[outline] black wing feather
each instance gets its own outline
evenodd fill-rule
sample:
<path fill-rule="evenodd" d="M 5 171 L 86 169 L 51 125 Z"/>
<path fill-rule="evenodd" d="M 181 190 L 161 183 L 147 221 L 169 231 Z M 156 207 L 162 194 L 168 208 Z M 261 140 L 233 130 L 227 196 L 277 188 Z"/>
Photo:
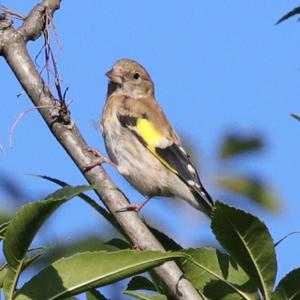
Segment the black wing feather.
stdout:
<path fill-rule="evenodd" d="M 161 148 L 157 147 L 156 150 L 157 154 L 162 157 L 165 161 L 177 171 L 180 178 L 189 185 L 190 188 L 194 195 L 198 198 L 204 199 L 211 210 L 213 203 L 212 197 L 208 193 L 203 186 L 201 182 L 198 174 L 192 163 L 190 156 L 181 150 L 179 145 L 173 144 L 170 146 L 165 148 Z M 194 173 L 189 170 L 188 167 L 189 166 L 194 169 Z M 189 184 L 190 181 L 194 182 L 199 186 Z"/>
<path fill-rule="evenodd" d="M 126 115 L 122 115 L 120 114 L 116 117 L 118 117 L 118 119 L 123 127 L 134 126 L 136 126 L 137 120 L 137 118 L 132 116 Z"/>
<path fill-rule="evenodd" d="M 176 144 L 172 144 L 172 145 L 165 148 L 161 148 L 157 147 L 156 150 L 157 154 L 163 158 L 166 162 L 176 170 L 181 178 L 185 181 L 192 180 L 199 184 L 200 184 L 199 179 L 197 176 L 193 176 L 189 170 L 187 168 L 188 164 L 192 165 L 190 158 L 188 155 L 183 153 Z"/>

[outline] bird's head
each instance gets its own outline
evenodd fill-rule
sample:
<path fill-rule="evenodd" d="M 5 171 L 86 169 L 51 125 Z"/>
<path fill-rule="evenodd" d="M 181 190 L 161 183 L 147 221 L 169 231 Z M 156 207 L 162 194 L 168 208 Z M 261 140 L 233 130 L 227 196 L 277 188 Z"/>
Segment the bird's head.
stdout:
<path fill-rule="evenodd" d="M 154 90 L 153 83 L 150 76 L 144 68 L 138 63 L 132 60 L 126 59 L 120 59 L 113 65 L 112 69 L 105 74 L 109 79 L 108 95 L 113 93 L 120 94 L 133 98 L 139 98 L 154 95 Z"/>

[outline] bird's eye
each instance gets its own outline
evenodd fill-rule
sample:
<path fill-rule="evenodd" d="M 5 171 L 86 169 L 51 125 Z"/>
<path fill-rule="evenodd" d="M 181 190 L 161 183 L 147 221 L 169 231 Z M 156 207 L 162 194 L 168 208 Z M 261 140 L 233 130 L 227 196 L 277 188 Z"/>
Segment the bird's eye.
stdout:
<path fill-rule="evenodd" d="M 133 78 L 136 80 L 138 80 L 140 78 L 140 74 L 137 72 L 133 74 Z"/>

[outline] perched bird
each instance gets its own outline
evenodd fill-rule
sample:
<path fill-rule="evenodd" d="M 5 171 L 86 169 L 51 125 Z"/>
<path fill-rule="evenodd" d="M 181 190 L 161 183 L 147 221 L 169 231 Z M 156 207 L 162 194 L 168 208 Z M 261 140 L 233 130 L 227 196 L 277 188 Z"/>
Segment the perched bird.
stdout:
<path fill-rule="evenodd" d="M 189 156 L 184 149 L 177 134 L 170 124 L 155 98 L 154 93 L 154 86 L 151 78 L 143 66 L 133 60 L 121 59 L 115 63 L 110 71 L 106 73 L 109 79 L 107 97 L 100 125 L 109 157 L 120 173 L 147 199 L 139 205 L 128 207 L 138 210 L 151 198 L 156 196 L 175 197 L 181 198 L 187 201 L 195 208 L 205 213 L 209 216 L 213 206 L 213 201 L 202 185 L 197 172 Z"/>

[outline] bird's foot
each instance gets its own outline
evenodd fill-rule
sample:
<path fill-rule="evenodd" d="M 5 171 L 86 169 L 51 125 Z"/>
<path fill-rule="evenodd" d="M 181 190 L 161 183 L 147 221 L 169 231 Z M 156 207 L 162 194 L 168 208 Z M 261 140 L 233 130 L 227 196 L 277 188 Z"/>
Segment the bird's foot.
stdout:
<path fill-rule="evenodd" d="M 92 169 L 97 166 L 101 166 L 103 163 L 107 163 L 117 168 L 117 167 L 111 160 L 100 153 L 99 150 L 98 150 L 94 148 L 87 148 L 87 151 L 93 154 L 96 158 L 92 163 L 84 167 L 84 172 L 90 171 Z"/>
<path fill-rule="evenodd" d="M 144 206 L 151 198 L 152 197 L 145 197 L 145 199 L 141 202 L 137 204 L 131 204 L 125 207 L 118 210 L 117 211 L 118 213 L 121 212 L 133 211 L 137 213 L 139 213 L 139 212 Z"/>
<path fill-rule="evenodd" d="M 104 157 L 100 152 L 98 149 L 92 147 L 88 147 L 87 149 L 86 147 L 86 151 L 92 154 L 96 157 L 100 158 L 101 156 L 101 158 Z"/>

